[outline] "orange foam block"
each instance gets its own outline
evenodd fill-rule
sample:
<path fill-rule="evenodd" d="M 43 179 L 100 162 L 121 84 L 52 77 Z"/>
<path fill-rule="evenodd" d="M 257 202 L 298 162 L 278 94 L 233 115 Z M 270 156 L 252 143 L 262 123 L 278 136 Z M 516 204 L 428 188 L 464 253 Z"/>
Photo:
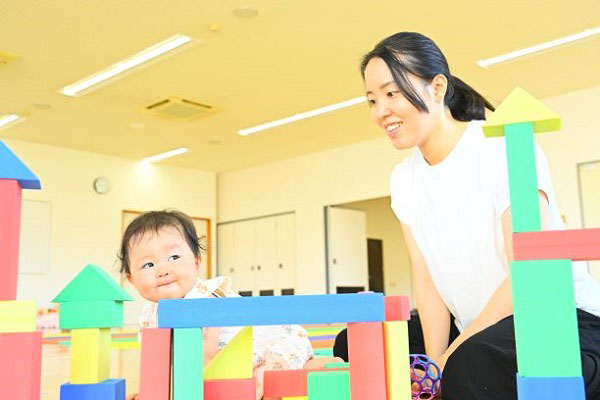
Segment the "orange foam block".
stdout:
<path fill-rule="evenodd" d="M 16 333 L 4 333 L 0 334 L 0 399 L 36 400 L 40 400 L 41 362 L 42 334 L 40 330 L 36 332 Z"/>
<path fill-rule="evenodd" d="M 0 280 L 0 301 L 7 300 L 15 300 L 17 291 L 18 266 L 19 254 L 20 227 L 21 215 L 21 189 L 18 180 L 0 179 L 0 269 L 2 277 Z"/>
<path fill-rule="evenodd" d="M 338 371 L 347 370 L 347 368 L 326 368 L 324 369 L 314 369 L 310 370 L 306 369 L 288 370 L 275 370 L 265 371 L 264 376 L 264 397 L 286 397 L 307 396 L 308 394 L 307 381 L 309 372 L 322 371 Z"/>
<path fill-rule="evenodd" d="M 256 381 L 254 377 L 249 379 L 234 379 L 212 380 L 204 380 L 204 400 L 256 400 Z"/>
<path fill-rule="evenodd" d="M 165 328 L 147 328 L 142 330 L 142 341 L 139 398 L 145 400 L 170 400 L 171 359 L 172 330 Z"/>
<path fill-rule="evenodd" d="M 575 261 L 600 260 L 600 229 L 580 229 L 578 230 L 560 230 L 533 232 L 517 233 L 513 234 L 513 247 L 515 260 L 569 259 Z"/>
<path fill-rule="evenodd" d="M 410 300 L 408 296 L 384 296 L 385 317 L 385 321 L 406 321 L 410 319 Z"/>
<path fill-rule="evenodd" d="M 349 323 L 347 328 L 348 342 L 348 354 L 350 366 L 350 383 L 352 400 L 387 400 L 386 387 L 385 354 L 384 349 L 383 323 L 379 322 L 366 322 L 364 323 Z"/>

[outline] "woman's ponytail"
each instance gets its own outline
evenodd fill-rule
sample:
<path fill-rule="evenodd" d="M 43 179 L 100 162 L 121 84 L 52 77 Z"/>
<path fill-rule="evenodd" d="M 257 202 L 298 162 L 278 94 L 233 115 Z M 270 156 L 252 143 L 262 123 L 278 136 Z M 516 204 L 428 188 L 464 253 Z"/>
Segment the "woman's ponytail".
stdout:
<path fill-rule="evenodd" d="M 448 89 L 445 98 L 445 102 L 448 106 L 452 115 L 458 121 L 485 120 L 485 108 L 494 111 L 495 109 L 485 98 L 470 86 L 455 76 L 451 76 L 448 83 Z"/>

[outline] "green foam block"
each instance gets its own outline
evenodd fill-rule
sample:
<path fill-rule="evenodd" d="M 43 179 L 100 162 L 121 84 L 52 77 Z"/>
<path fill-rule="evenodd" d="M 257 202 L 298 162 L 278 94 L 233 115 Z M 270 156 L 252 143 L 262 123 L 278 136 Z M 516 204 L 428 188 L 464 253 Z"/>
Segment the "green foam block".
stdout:
<path fill-rule="evenodd" d="M 578 329 L 574 293 L 571 260 L 554 260 L 515 261 L 511 262 L 511 273 L 517 357 L 519 375 L 525 377 L 567 377 L 582 376 Z"/>
<path fill-rule="evenodd" d="M 308 398 L 311 400 L 350 400 L 351 396 L 349 371 L 316 371 L 314 372 L 309 372 L 307 384 L 308 392 Z"/>
<path fill-rule="evenodd" d="M 123 324 L 123 302 L 117 301 L 103 300 L 105 301 L 79 301 L 65 302 L 60 304 L 59 322 L 59 328 L 64 329 L 99 328 L 121 327 Z"/>
<path fill-rule="evenodd" d="M 201 328 L 191 328 L 189 329 L 174 329 L 174 342 L 173 361 L 174 365 L 173 392 L 173 400 L 195 400 L 204 398 L 203 375 L 203 334 Z"/>
<path fill-rule="evenodd" d="M 325 368 L 336 368 L 334 369 L 343 368 L 349 368 L 349 363 L 347 362 L 331 362 L 325 364 Z"/>
<path fill-rule="evenodd" d="M 541 225 L 535 155 L 533 125 L 532 123 L 524 123 L 520 124 L 505 125 L 507 159 L 513 231 L 521 232 L 541 231 Z"/>

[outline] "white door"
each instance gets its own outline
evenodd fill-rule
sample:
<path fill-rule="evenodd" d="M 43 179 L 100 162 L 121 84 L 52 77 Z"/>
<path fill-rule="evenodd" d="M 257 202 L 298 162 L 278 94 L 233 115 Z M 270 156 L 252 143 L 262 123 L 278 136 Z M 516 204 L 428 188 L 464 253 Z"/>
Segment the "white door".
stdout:
<path fill-rule="evenodd" d="M 217 259 L 218 271 L 216 275 L 233 277 L 235 273 L 235 257 L 234 238 L 235 224 L 218 225 L 217 248 Z"/>
<path fill-rule="evenodd" d="M 278 294 L 276 269 L 277 253 L 276 248 L 277 242 L 276 221 L 275 217 L 255 219 L 256 267 L 255 265 L 256 279 L 256 287 L 258 291 L 257 295 L 273 295 Z"/>
<path fill-rule="evenodd" d="M 362 287 L 362 290 L 368 290 L 368 267 L 366 221 L 366 212 L 359 210 L 348 209 L 337 207 L 327 207 L 328 285 L 328 293 L 336 293 L 338 287 Z"/>
<path fill-rule="evenodd" d="M 296 247 L 295 243 L 296 238 L 295 231 L 295 214 L 286 214 L 277 217 L 276 223 L 277 225 L 277 272 L 278 286 L 280 290 L 289 293 L 295 292 L 296 282 Z"/>
<path fill-rule="evenodd" d="M 254 221 L 243 221 L 235 224 L 234 233 L 234 245 L 235 263 L 233 277 L 233 288 L 240 293 L 256 295 L 255 286 L 255 270 L 256 266 L 255 261 L 255 225 Z"/>

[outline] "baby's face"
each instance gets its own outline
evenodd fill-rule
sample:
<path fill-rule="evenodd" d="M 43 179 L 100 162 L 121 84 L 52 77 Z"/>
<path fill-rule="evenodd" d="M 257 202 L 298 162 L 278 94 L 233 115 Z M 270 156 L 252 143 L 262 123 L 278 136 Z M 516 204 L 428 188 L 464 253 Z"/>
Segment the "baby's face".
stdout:
<path fill-rule="evenodd" d="M 138 238 L 133 238 L 130 243 L 129 254 L 130 274 L 128 278 L 131 283 L 145 299 L 156 302 L 160 299 L 171 298 L 183 298 L 194 286 L 199 270 L 200 259 L 196 258 L 183 236 L 175 227 L 165 227 L 156 232 L 149 232 Z"/>

